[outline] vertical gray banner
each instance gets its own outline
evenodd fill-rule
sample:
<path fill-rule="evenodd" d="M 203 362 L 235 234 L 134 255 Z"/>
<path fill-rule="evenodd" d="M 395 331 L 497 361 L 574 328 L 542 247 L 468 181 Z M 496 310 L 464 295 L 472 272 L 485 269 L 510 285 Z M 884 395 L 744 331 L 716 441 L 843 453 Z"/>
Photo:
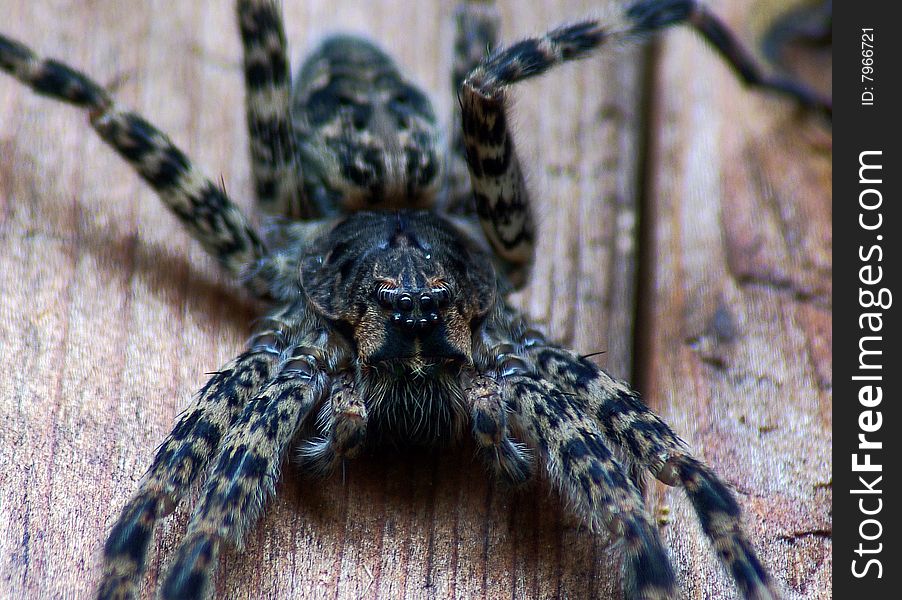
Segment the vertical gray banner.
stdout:
<path fill-rule="evenodd" d="M 902 105 L 898 82 L 902 53 L 893 2 L 836 3 L 834 18 L 834 207 L 835 211 L 834 466 L 834 597 L 898 598 L 900 581 L 899 544 L 900 435 L 899 384 L 899 321 L 895 304 L 902 261 L 899 251 L 900 219 L 900 170 L 899 110 Z"/>

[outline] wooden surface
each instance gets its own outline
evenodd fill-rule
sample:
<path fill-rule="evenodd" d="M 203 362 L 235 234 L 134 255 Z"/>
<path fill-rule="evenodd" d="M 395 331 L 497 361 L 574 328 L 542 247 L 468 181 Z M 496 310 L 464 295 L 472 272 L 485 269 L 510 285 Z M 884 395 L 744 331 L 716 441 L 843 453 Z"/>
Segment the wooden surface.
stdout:
<path fill-rule="evenodd" d="M 614 373 L 632 379 L 650 402 L 737 491 L 752 539 L 789 598 L 828 598 L 831 567 L 831 348 L 830 136 L 820 123 L 799 116 L 784 102 L 747 94 L 693 34 L 670 32 L 647 79 L 635 49 L 564 68 L 517 91 L 515 123 L 539 207 L 542 234 L 534 282 L 517 300 L 549 333 L 583 352 L 607 350 L 598 360 Z M 98 141 L 77 111 L 36 97 L 7 77 L 0 77 L 0 524 L 0 598 L 87 598 L 97 578 L 101 542 L 176 417 L 210 372 L 237 352 L 255 312 L 125 165 Z M 279 493 L 242 551 L 227 551 L 217 581 L 218 596 L 232 598 L 616 598 L 619 573 L 612 555 L 569 515 L 544 483 L 517 492 L 492 484 L 468 447 L 442 454 L 361 459 L 324 483 L 300 477 L 287 465 Z M 212 175 L 222 174 L 229 191 L 246 209 L 252 209 L 237 40 L 230 4 L 211 0 L 187 3 L 53 0 L 6 2 L 1 30 L 117 86 L 117 96 L 165 130 Z M 443 115 L 450 111 L 451 3 L 284 1 L 284 8 L 295 61 L 328 31 L 366 31 L 430 92 Z M 730 598 L 736 594 L 706 545 L 682 493 L 650 485 L 650 509 L 670 520 L 663 528 L 687 598 Z M 591 1 L 563 0 L 552 2 L 501 2 L 506 40 L 593 12 Z M 149 569 L 147 597 L 184 530 L 185 508 L 159 528 Z M 713 4 L 736 27 L 750 19 L 752 4 L 733 0 Z M 644 198 L 643 229 L 637 219 L 638 198 Z"/>

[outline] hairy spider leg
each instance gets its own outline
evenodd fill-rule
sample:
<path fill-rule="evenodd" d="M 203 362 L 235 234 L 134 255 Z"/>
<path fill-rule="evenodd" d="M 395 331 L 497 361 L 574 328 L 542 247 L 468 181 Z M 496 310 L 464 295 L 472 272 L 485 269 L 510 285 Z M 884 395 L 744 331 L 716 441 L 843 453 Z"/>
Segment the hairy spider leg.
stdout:
<path fill-rule="evenodd" d="M 292 120 L 290 66 L 283 23 L 279 4 L 274 0 L 238 0 L 236 8 L 242 43 L 244 75 L 246 95 L 245 104 L 252 173 L 258 205 L 266 213 L 293 218 L 308 219 L 322 215 L 311 202 L 303 186 L 303 174 Z"/>
<path fill-rule="evenodd" d="M 211 471 L 191 518 L 186 536 L 180 546 L 163 584 L 162 595 L 166 600 L 184 600 L 204 597 L 211 576 L 218 562 L 218 555 L 222 542 L 239 545 L 248 529 L 258 520 L 265 502 L 274 492 L 286 451 L 308 414 L 312 412 L 328 388 L 329 378 L 309 348 L 300 346 L 288 350 L 275 376 L 248 402 L 223 438 Z"/>
<path fill-rule="evenodd" d="M 545 380 L 539 374 L 523 372 L 504 377 L 501 382 L 502 393 L 514 421 L 514 427 L 538 451 L 550 479 L 595 532 L 609 530 L 623 554 L 623 596 L 630 600 L 676 598 L 678 594 L 675 575 L 657 529 L 645 510 L 640 490 L 608 446 L 595 421 L 567 394 L 557 388 L 554 380 Z"/>
<path fill-rule="evenodd" d="M 267 345 L 256 345 L 218 370 L 201 390 L 193 404 L 181 416 L 172 431 L 158 449 L 152 464 L 137 490 L 121 512 L 110 533 L 104 548 L 104 569 L 97 593 L 98 600 L 133 598 L 146 565 L 146 560 L 155 522 L 171 513 L 183 499 L 219 448 L 220 442 L 245 405 L 270 378 L 278 360 L 279 351 Z"/>
<path fill-rule="evenodd" d="M 710 468 L 691 455 L 683 442 L 660 417 L 655 414 L 643 403 L 638 394 L 624 383 L 613 378 L 589 360 L 566 350 L 550 346 L 537 345 L 526 349 L 527 360 L 533 364 L 538 375 L 553 382 L 555 387 L 565 393 L 578 410 L 594 418 L 605 438 L 617 444 L 629 459 L 644 467 L 659 480 L 668 485 L 682 485 L 698 517 L 704 531 L 725 568 L 732 575 L 744 597 L 759 600 L 778 597 L 770 577 L 758 558 L 748 538 L 742 529 L 740 508 L 732 493 Z"/>
<path fill-rule="evenodd" d="M 459 3 L 454 13 L 455 29 L 451 83 L 455 94 L 460 90 L 466 76 L 478 66 L 497 45 L 500 26 L 500 14 L 494 2 L 482 0 L 466 0 Z M 450 214 L 472 217 L 476 216 L 471 190 L 470 178 L 466 163 L 466 154 L 462 129 L 460 125 L 462 117 L 460 103 L 456 101 L 452 105 L 451 121 L 449 125 L 450 141 L 446 161 L 443 209 Z"/>
<path fill-rule="evenodd" d="M 641 483 L 639 468 L 645 469 L 666 485 L 683 485 L 705 532 L 722 563 L 746 598 L 761 600 L 777 598 L 779 594 L 742 529 L 740 507 L 727 486 L 709 468 L 689 453 L 684 442 L 655 414 L 643 403 L 638 394 L 625 383 L 613 378 L 585 357 L 548 343 L 518 312 L 506 304 L 499 304 L 487 323 L 483 339 L 487 352 L 477 359 L 479 371 L 494 381 L 489 387 L 500 395 L 507 413 L 505 435 L 524 440 L 537 449 L 551 478 L 561 484 L 565 493 L 586 493 L 594 478 L 568 466 L 574 456 L 607 455 L 606 449 L 599 450 L 594 438 L 598 435 L 604 444 L 611 443 L 625 464 L 618 470 L 633 486 Z M 663 573 L 643 575 L 646 568 L 628 556 L 624 590 L 628 597 L 646 597 L 638 592 L 644 579 L 649 579 L 652 597 L 672 597 L 675 592 L 659 578 Z M 585 503 L 574 502 L 584 520 L 593 525 L 598 524 L 599 514 Z M 592 420 L 592 426 L 575 436 L 568 422 L 575 418 Z M 557 444 L 558 456 L 549 462 L 550 440 Z"/>
<path fill-rule="evenodd" d="M 182 151 L 171 142 L 168 137 L 137 114 L 120 108 L 103 88 L 83 74 L 56 60 L 41 58 L 25 45 L 0 35 L 0 68 L 40 94 L 90 110 L 90 123 L 104 141 L 123 157 L 156 192 L 167 207 L 182 223 L 191 235 L 234 277 L 239 278 L 251 266 L 267 255 L 266 248 L 249 222 L 223 190 L 199 171 Z M 247 286 L 254 290 L 254 283 L 249 281 Z"/>
<path fill-rule="evenodd" d="M 364 446 L 368 413 L 365 402 L 358 389 L 353 372 L 347 369 L 334 377 L 327 401 L 323 405 L 317 418 L 317 427 L 320 435 L 301 444 L 298 454 L 302 468 L 310 473 L 322 476 L 330 474 L 343 460 L 355 458 Z"/>
<path fill-rule="evenodd" d="M 481 373 L 469 370 L 464 372 L 464 387 L 465 397 L 470 410 L 470 420 L 472 435 L 484 460 L 494 474 L 509 483 L 516 485 L 524 483 L 530 479 L 534 472 L 533 456 L 526 445 L 512 436 L 507 415 L 508 410 L 503 398 L 499 379 L 519 364 L 519 358 L 503 355 L 498 355 L 499 369 Z"/>
<path fill-rule="evenodd" d="M 726 26 L 702 5 L 694 0 L 633 0 L 620 5 L 620 16 L 606 23 L 593 19 L 559 27 L 541 37 L 525 39 L 494 51 L 467 76 L 460 88 L 463 138 L 476 208 L 483 230 L 515 285 L 523 285 L 534 256 L 535 226 L 528 193 L 507 121 L 508 114 L 506 94 L 507 86 L 541 74 L 564 62 L 585 57 L 598 48 L 613 43 L 641 39 L 648 34 L 675 24 L 687 23 L 701 33 L 748 85 L 786 95 L 805 107 L 830 114 L 830 102 L 799 83 L 765 74 Z"/>

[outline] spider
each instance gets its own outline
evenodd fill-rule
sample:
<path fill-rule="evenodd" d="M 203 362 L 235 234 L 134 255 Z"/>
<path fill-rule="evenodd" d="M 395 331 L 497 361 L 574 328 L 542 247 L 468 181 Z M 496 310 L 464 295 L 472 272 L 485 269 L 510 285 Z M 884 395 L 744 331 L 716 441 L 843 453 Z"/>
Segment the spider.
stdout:
<path fill-rule="evenodd" d="M 447 157 L 441 151 L 436 119 L 427 98 L 399 74 L 388 56 L 367 41 L 345 36 L 329 38 L 304 64 L 292 91 L 279 11 L 272 2 L 237 2 L 244 52 L 252 165 L 258 203 L 265 212 L 300 219 L 276 224 L 264 235 L 251 226 L 220 186 L 201 175 L 185 155 L 143 118 L 119 107 L 101 86 L 59 62 L 42 59 L 22 44 L 0 36 L 0 66 L 37 91 L 86 108 L 98 133 L 137 170 L 190 232 L 223 267 L 270 308 L 244 352 L 215 373 L 160 448 L 144 481 L 117 521 L 106 544 L 100 597 L 130 596 L 143 571 L 152 529 L 210 469 L 185 537 L 163 586 L 164 597 L 202 596 L 222 544 L 238 543 L 260 514 L 288 450 L 297 445 L 303 469 L 326 474 L 371 444 L 442 445 L 471 433 L 490 467 L 503 479 L 521 483 L 540 467 L 592 529 L 617 539 L 624 556 L 624 594 L 633 598 L 675 596 L 675 577 L 655 526 L 644 509 L 634 470 L 646 470 L 665 483 L 684 487 L 721 559 L 747 597 L 767 597 L 775 591 L 739 525 L 739 509 L 729 490 L 625 384 L 612 378 L 586 358 L 547 341 L 505 298 L 527 278 L 535 232 L 528 197 L 506 121 L 506 87 L 610 43 L 687 20 L 708 37 L 748 81 L 791 95 L 805 105 L 827 111 L 827 104 L 790 81 L 764 79 L 716 18 L 692 1 L 627 2 L 618 22 L 582 21 L 484 54 L 495 42 L 496 21 L 489 5 L 464 3 L 458 18 L 460 130 L 454 132 Z"/>

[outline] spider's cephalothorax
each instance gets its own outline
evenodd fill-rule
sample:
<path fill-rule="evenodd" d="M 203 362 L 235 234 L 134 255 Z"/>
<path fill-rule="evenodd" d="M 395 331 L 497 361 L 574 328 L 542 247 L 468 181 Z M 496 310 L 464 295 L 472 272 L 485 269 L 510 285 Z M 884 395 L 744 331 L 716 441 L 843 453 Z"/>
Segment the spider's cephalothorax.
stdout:
<path fill-rule="evenodd" d="M 302 469 L 323 474 L 370 443 L 427 444 L 452 441 L 467 429 L 497 475 L 520 483 L 539 466 L 594 532 L 609 532 L 623 553 L 624 593 L 628 598 L 672 598 L 678 595 L 674 571 L 630 469 L 644 469 L 664 483 L 683 487 L 722 563 L 747 598 L 771 598 L 776 590 L 740 526 L 739 507 L 730 491 L 631 390 L 582 356 L 546 341 L 507 301 L 506 294 L 524 280 L 534 252 L 534 227 L 529 198 L 507 120 L 507 86 L 609 44 L 685 21 L 706 37 L 748 84 L 791 96 L 805 106 L 829 113 L 829 103 L 794 82 L 764 75 L 718 19 L 693 0 L 626 0 L 615 22 L 582 21 L 495 50 L 498 21 L 492 2 L 463 2 L 458 12 L 454 80 L 459 96 L 460 127 L 450 134 L 450 149 L 442 148 L 432 108 L 425 95 L 403 79 L 389 58 L 369 42 L 346 36 L 331 37 L 305 62 L 292 92 L 281 17 L 275 0 L 238 0 L 237 11 L 243 44 L 247 118 L 255 192 L 263 211 L 301 220 L 277 223 L 264 239 L 218 186 L 203 175 L 169 139 L 141 117 L 118 106 L 107 91 L 82 74 L 0 34 L 0 67 L 38 92 L 88 109 L 92 127 L 156 192 L 185 228 L 227 271 L 271 307 L 244 351 L 214 374 L 162 444 L 139 488 L 124 508 L 105 545 L 100 598 L 131 598 L 143 573 L 154 524 L 172 511 L 204 473 L 210 472 L 162 591 L 166 598 L 193 598 L 203 595 L 222 543 L 238 544 L 257 519 L 274 486 L 284 457 L 297 442 Z M 469 185 L 461 192 L 461 173 L 469 173 Z"/>
<path fill-rule="evenodd" d="M 496 300 L 497 288 L 490 256 L 448 220 L 431 212 L 403 210 L 383 213 L 357 212 L 343 219 L 309 244 L 300 261 L 300 285 L 314 310 L 346 335 L 359 367 L 360 395 L 368 399 L 370 433 L 387 433 L 397 443 L 444 441 L 462 430 L 466 416 L 459 374 L 464 367 L 473 364 L 474 340 Z"/>

